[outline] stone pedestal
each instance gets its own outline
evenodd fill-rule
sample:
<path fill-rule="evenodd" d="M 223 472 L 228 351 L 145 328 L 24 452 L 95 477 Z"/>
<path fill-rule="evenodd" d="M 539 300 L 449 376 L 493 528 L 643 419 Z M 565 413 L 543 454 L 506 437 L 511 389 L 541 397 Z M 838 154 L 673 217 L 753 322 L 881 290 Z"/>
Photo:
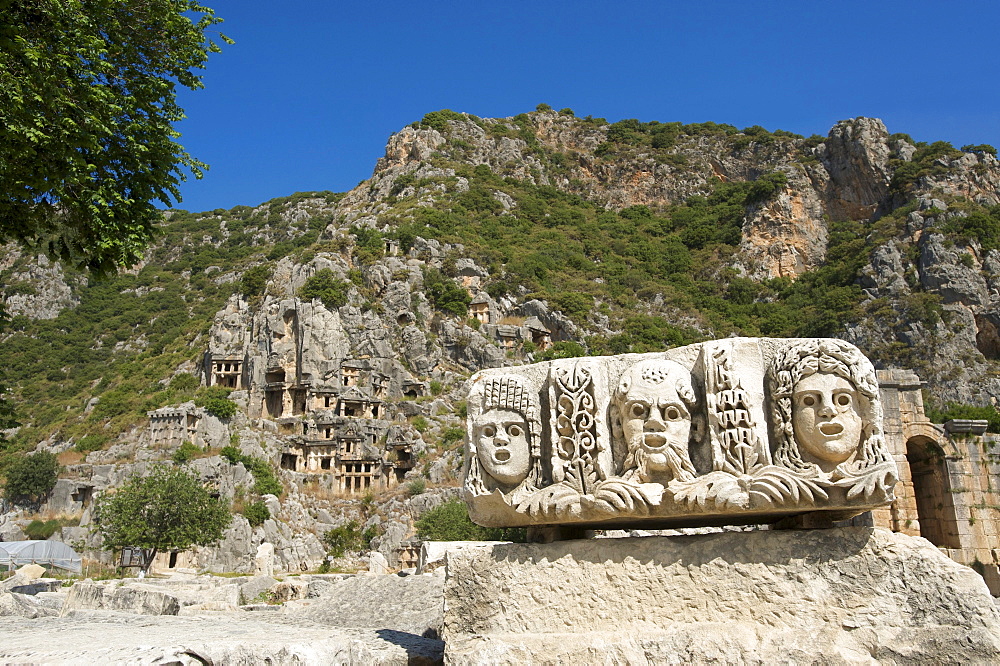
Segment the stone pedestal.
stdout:
<path fill-rule="evenodd" d="M 927 541 L 875 528 L 856 527 L 816 530 L 725 533 L 694 536 L 578 540 L 541 544 L 501 544 L 449 553 L 446 573 L 444 633 L 447 663 L 674 663 L 678 662 L 771 663 L 778 661 L 833 663 L 913 662 L 983 663 L 1000 661 L 1000 616 L 981 576 L 945 557 Z"/>

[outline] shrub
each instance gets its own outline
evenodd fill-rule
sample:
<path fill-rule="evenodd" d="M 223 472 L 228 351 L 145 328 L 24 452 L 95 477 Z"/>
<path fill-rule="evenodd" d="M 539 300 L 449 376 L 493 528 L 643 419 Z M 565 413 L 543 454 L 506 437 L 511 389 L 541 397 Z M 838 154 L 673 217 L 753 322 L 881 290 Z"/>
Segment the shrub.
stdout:
<path fill-rule="evenodd" d="M 74 451 L 85 454 L 94 451 L 102 449 L 108 441 L 108 437 L 101 435 L 95 435 L 89 434 L 80 438 L 80 439 L 74 446 Z"/>
<path fill-rule="evenodd" d="M 435 396 L 440 395 L 443 390 L 443 386 L 441 382 L 437 380 L 431 380 L 429 384 L 430 389 L 431 393 Z"/>
<path fill-rule="evenodd" d="M 220 455 L 231 464 L 241 463 L 244 457 L 240 450 L 234 446 L 230 445 L 225 447 L 221 450 Z"/>
<path fill-rule="evenodd" d="M 339 308 L 347 304 L 349 283 L 336 277 L 331 269 L 326 268 L 318 271 L 306 280 L 303 286 L 299 289 L 298 296 L 304 300 L 318 299 L 329 309 Z"/>
<path fill-rule="evenodd" d="M 7 499 L 15 503 L 39 503 L 51 492 L 58 478 L 60 466 L 55 455 L 50 452 L 44 451 L 17 458 L 7 471 L 4 494 Z"/>
<path fill-rule="evenodd" d="M 259 299 L 264 293 L 267 285 L 267 281 L 270 277 L 272 272 L 270 265 L 262 264 L 251 267 L 244 272 L 240 281 L 240 288 L 242 293 L 248 300 Z"/>
<path fill-rule="evenodd" d="M 953 403 L 948 403 L 943 410 L 934 408 L 928 403 L 925 411 L 928 419 L 935 423 L 943 423 L 949 420 L 958 419 L 988 420 L 989 424 L 987 430 L 993 433 L 1000 433 L 1000 413 L 992 406 L 981 406 Z"/>
<path fill-rule="evenodd" d="M 439 311 L 461 317 L 467 313 L 471 298 L 466 290 L 459 286 L 452 280 L 446 277 L 436 268 L 424 268 L 424 283 L 425 291 L 435 308 Z"/>
<path fill-rule="evenodd" d="M 564 292 L 552 299 L 554 305 L 565 315 L 576 321 L 584 320 L 593 308 L 594 302 L 593 298 L 588 295 L 575 292 Z"/>
<path fill-rule="evenodd" d="M 466 502 L 459 500 L 452 500 L 426 512 L 416 523 L 417 532 L 420 539 L 436 541 L 460 541 L 499 540 L 521 542 L 526 541 L 526 528 L 487 528 L 474 524 L 469 518 Z"/>
<path fill-rule="evenodd" d="M 266 520 L 270 518 L 270 513 L 268 508 L 263 501 L 257 501 L 249 504 L 244 507 L 242 513 L 252 527 L 256 527 L 262 525 Z"/>
<path fill-rule="evenodd" d="M 467 119 L 464 114 L 447 109 L 427 113 L 419 123 L 413 125 L 430 127 L 440 132 L 446 130 L 448 121 L 462 121 Z"/>
<path fill-rule="evenodd" d="M 342 525 L 329 530 L 323 535 L 322 539 L 329 549 L 328 554 L 334 557 L 341 557 L 347 552 L 361 552 L 369 549 L 372 540 L 378 534 L 376 528 L 372 527 L 362 531 L 356 520 L 351 520 Z"/>
<path fill-rule="evenodd" d="M 425 417 L 418 415 L 412 419 L 411 423 L 413 427 L 417 430 L 422 433 L 429 427 L 429 424 Z"/>
<path fill-rule="evenodd" d="M 965 145 L 960 148 L 964 152 L 970 152 L 980 154 L 989 154 L 995 157 L 997 156 L 997 149 L 993 146 L 989 144 L 981 144 L 977 145 Z"/>
<path fill-rule="evenodd" d="M 198 388 L 200 382 L 198 377 L 189 373 L 179 373 L 170 380 L 169 389 L 182 393 L 188 393 L 192 392 Z"/>
<path fill-rule="evenodd" d="M 443 435 L 442 442 L 445 448 L 449 447 L 455 442 L 462 440 L 465 435 L 465 429 L 458 427 L 451 427 L 446 429 Z"/>
<path fill-rule="evenodd" d="M 251 473 L 255 479 L 254 492 L 261 495 L 266 494 L 272 494 L 279 497 L 285 489 L 277 477 L 273 468 L 267 461 L 251 456 L 244 455 L 235 447 L 230 445 L 223 448 L 219 454 L 231 464 L 242 463 Z"/>
<path fill-rule="evenodd" d="M 173 454 L 172 459 L 174 463 L 179 464 L 185 463 L 201 452 L 199 448 L 192 443 L 187 441 L 184 441 Z"/>
<path fill-rule="evenodd" d="M 541 361 L 586 356 L 586 349 L 579 343 L 572 341 L 558 341 L 544 351 L 536 355 L 536 360 Z"/>
<path fill-rule="evenodd" d="M 55 519 L 44 521 L 35 519 L 31 522 L 24 530 L 26 536 L 31 540 L 46 540 L 52 536 L 62 525 L 60 521 Z"/>
<path fill-rule="evenodd" d="M 209 413 L 219 418 L 229 418 L 236 414 L 237 409 L 237 405 L 228 399 L 231 390 L 218 386 L 213 386 L 206 388 L 195 401 L 197 405 L 202 407 Z"/>
<path fill-rule="evenodd" d="M 413 497 L 422 494 L 426 491 L 426 484 L 425 480 L 421 478 L 422 479 L 416 479 L 408 483 L 406 489 L 408 497 Z"/>

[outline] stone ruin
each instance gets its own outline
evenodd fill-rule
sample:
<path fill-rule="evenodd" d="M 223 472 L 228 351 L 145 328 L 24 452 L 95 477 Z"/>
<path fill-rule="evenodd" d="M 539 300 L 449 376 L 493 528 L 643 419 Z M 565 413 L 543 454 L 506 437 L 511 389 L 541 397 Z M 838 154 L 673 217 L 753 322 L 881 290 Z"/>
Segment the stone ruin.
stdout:
<path fill-rule="evenodd" d="M 982 425 L 952 422 L 945 429 L 925 421 L 916 376 L 907 371 L 877 371 L 855 346 L 840 340 L 730 338 L 649 354 L 563 359 L 527 366 L 480 371 L 470 380 L 464 493 L 473 521 L 486 526 L 528 526 L 529 543 L 494 543 L 448 554 L 443 635 L 450 663 L 527 662 L 542 654 L 550 662 L 683 663 L 711 660 L 730 663 L 907 661 L 946 657 L 959 661 L 994 661 L 1000 652 L 1000 618 L 987 588 L 997 583 L 951 561 L 934 545 L 978 546 L 970 531 L 942 515 L 968 501 L 960 485 L 974 480 L 955 446 L 941 460 L 926 452 L 945 445 L 949 433 Z M 587 534 L 588 529 L 703 527 L 767 523 L 773 529 L 666 536 Z M 920 530 L 925 523 L 934 543 L 893 532 Z"/>
<path fill-rule="evenodd" d="M 832 339 L 787 340 L 736 338 L 688 346 L 654 354 L 565 359 L 523 367 L 484 370 L 472 377 L 469 402 L 467 468 L 463 487 L 473 521 L 486 526 L 670 527 L 765 523 L 800 514 L 821 512 L 828 520 L 842 520 L 891 502 L 899 471 L 884 438 L 882 405 L 874 367 L 852 344 Z"/>
<path fill-rule="evenodd" d="M 924 413 L 921 379 L 909 369 L 874 369 L 855 347 L 838 340 L 763 340 L 738 338 L 699 344 L 655 354 L 559 360 L 538 365 L 482 371 L 471 380 L 464 492 L 474 521 L 491 526 L 552 526 L 572 537 L 572 527 L 683 527 L 812 520 L 816 525 L 860 514 L 851 521 L 926 539 L 945 554 L 982 575 L 993 594 L 1000 595 L 1000 520 L 995 479 L 1000 477 L 1000 440 L 986 432 L 986 421 L 958 420 L 934 425 Z M 849 411 L 857 414 L 842 425 L 851 438 L 823 435 L 823 421 L 795 420 L 811 406 L 795 402 L 795 395 L 847 396 Z M 788 518 L 809 513 L 813 518 Z"/>

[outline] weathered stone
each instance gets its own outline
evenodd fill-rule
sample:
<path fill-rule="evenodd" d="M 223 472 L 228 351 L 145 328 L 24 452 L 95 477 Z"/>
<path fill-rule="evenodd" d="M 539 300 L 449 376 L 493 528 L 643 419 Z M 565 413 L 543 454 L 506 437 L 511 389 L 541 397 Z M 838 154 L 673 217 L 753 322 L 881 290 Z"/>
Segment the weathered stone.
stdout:
<path fill-rule="evenodd" d="M 279 582 L 270 576 L 255 576 L 239 586 L 240 596 L 244 603 L 252 602 L 260 598 L 262 594 L 266 592 Z"/>
<path fill-rule="evenodd" d="M 481 547 L 505 542 L 473 541 L 422 541 L 416 572 L 421 574 L 430 572 L 444 565 L 446 557 L 449 553 L 472 547 Z"/>
<path fill-rule="evenodd" d="M 377 551 L 373 551 L 369 553 L 369 573 L 380 575 L 384 575 L 390 573 L 389 564 L 385 556 L 381 553 Z"/>
<path fill-rule="evenodd" d="M 733 338 L 673 349 L 663 353 L 565 360 L 477 373 L 470 382 L 465 492 L 473 521 L 490 526 L 573 524 L 606 528 L 641 523 L 656 527 L 771 522 L 779 517 L 826 510 L 831 520 L 840 520 L 892 501 L 897 471 L 882 433 L 882 410 L 875 370 L 853 345 L 833 339 L 780 340 L 757 338 Z"/>
<path fill-rule="evenodd" d="M 258 546 L 254 563 L 254 574 L 258 576 L 272 576 L 274 573 L 274 545 L 268 542 L 264 542 Z M 272 495 L 268 496 L 273 499 L 273 503 L 277 504 L 277 499 Z"/>
<path fill-rule="evenodd" d="M 370 627 L 409 633 L 419 636 L 437 634 L 441 631 L 444 576 L 439 573 L 435 575 L 402 576 L 350 576 L 335 584 L 326 594 L 308 606 L 288 610 L 291 617 L 306 619 L 328 626 L 345 627 Z"/>
<path fill-rule="evenodd" d="M 113 581 L 108 585 L 85 581 L 75 584 L 71 589 L 62 610 L 62 616 L 74 610 L 108 610 L 123 611 L 144 615 L 176 615 L 180 607 L 177 597 L 160 590 L 134 584 L 117 587 L 117 581 Z"/>
<path fill-rule="evenodd" d="M 339 664 L 420 665 L 441 663 L 443 648 L 442 641 L 408 633 L 371 627 L 348 629 L 306 621 L 297 622 L 282 614 L 262 613 L 202 613 L 192 617 L 149 617 L 116 613 L 96 613 L 92 612 L 74 612 L 65 617 L 29 619 L 5 618 L 0 623 L 0 662 L 9 663 L 164 663 L 193 666 L 207 663 L 226 664 Z"/>
<path fill-rule="evenodd" d="M 0 617 L 12 617 L 35 618 L 54 615 L 59 612 L 40 603 L 32 596 L 0 589 Z"/>
<path fill-rule="evenodd" d="M 446 659 L 451 663 L 678 663 L 699 662 L 744 663 L 905 663 L 947 660 L 956 663 L 991 663 L 1000 659 L 1000 615 L 980 576 L 948 559 L 926 541 L 873 528 L 844 528 L 827 530 L 725 533 L 697 536 L 597 539 L 546 544 L 503 544 L 451 552 L 448 557 L 445 596 Z"/>

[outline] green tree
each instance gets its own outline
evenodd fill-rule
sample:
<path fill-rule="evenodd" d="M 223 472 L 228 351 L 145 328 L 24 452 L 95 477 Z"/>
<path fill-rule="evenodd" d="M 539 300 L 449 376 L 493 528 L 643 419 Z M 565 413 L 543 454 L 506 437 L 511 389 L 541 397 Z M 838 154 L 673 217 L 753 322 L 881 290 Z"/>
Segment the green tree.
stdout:
<path fill-rule="evenodd" d="M 347 305 L 348 299 L 348 290 L 351 284 L 337 278 L 331 269 L 327 268 L 318 271 L 307 279 L 304 284 L 299 290 L 298 297 L 305 300 L 319 299 L 329 310 Z"/>
<path fill-rule="evenodd" d="M 33 454 L 17 458 L 7 471 L 4 492 L 5 497 L 13 503 L 40 503 L 52 490 L 58 477 L 60 466 L 55 455 L 50 452 L 43 451 Z"/>
<path fill-rule="evenodd" d="M 147 476 L 133 477 L 115 493 L 101 497 L 96 506 L 95 522 L 105 549 L 118 549 L 129 546 L 152 549 L 144 566 L 146 570 L 159 550 L 183 550 L 195 545 L 209 545 L 219 540 L 232 518 L 230 511 L 219 499 L 213 497 L 197 478 L 180 468 L 156 465 Z"/>
<path fill-rule="evenodd" d="M 161 216 L 153 202 L 180 201 L 178 186 L 189 170 L 200 178 L 203 165 L 182 150 L 172 124 L 185 117 L 175 98 L 178 85 L 194 90 L 203 86 L 198 70 L 203 69 L 209 54 L 221 49 L 208 30 L 222 20 L 197 0 L 153 0 L 146 2 L 111 0 L 13 0 L 3 3 L 3 20 L 0 24 L 0 242 L 15 241 L 100 273 L 140 261 Z M 230 42 L 218 33 L 218 41 Z"/>

